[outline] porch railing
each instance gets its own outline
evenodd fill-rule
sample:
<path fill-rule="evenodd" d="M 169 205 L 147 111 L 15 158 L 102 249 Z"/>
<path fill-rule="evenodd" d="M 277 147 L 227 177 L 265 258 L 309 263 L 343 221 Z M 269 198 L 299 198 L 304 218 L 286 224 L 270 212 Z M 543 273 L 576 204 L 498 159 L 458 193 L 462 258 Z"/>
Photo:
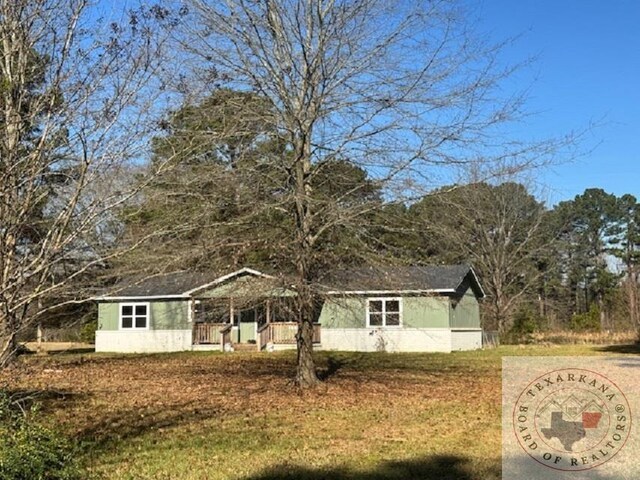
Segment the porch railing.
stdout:
<path fill-rule="evenodd" d="M 231 346 L 232 344 L 231 338 L 232 324 L 226 324 L 226 326 L 220 330 L 220 343 L 221 351 L 224 352 L 227 350 L 227 345 Z"/>
<path fill-rule="evenodd" d="M 257 337 L 257 348 L 260 352 L 270 341 L 271 336 L 271 332 L 270 323 L 266 323 L 258 328 Z"/>
<path fill-rule="evenodd" d="M 194 323 L 193 328 L 193 345 L 220 345 L 221 351 L 227 351 L 232 343 L 232 325 L 228 323 Z M 296 322 L 271 322 L 265 324 L 258 328 L 256 342 L 257 350 L 262 350 L 270 343 L 276 345 L 280 345 L 295 344 L 298 325 Z M 320 343 L 321 339 L 321 327 L 319 323 L 313 324 L 313 332 L 312 341 L 316 344 Z"/>
<path fill-rule="evenodd" d="M 298 326 L 297 322 L 271 322 L 262 326 L 258 331 L 258 350 L 264 348 L 268 343 L 284 345 L 287 344 L 296 344 L 296 335 L 298 330 Z M 320 343 L 321 339 L 321 327 L 319 323 L 315 323 L 313 326 L 313 335 L 312 339 L 313 343 Z"/>
<path fill-rule="evenodd" d="M 193 328 L 193 344 L 198 345 L 217 344 L 221 342 L 220 330 L 229 325 L 225 323 L 194 323 Z"/>

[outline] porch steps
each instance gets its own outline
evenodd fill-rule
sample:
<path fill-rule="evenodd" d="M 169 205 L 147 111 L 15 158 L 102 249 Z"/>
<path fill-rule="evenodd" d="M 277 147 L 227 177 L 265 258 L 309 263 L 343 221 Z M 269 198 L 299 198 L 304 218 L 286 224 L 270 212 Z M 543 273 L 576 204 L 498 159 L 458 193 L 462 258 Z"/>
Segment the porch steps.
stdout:
<path fill-rule="evenodd" d="M 234 343 L 233 346 L 234 351 L 252 351 L 257 352 L 258 348 L 256 344 L 248 343 Z"/>

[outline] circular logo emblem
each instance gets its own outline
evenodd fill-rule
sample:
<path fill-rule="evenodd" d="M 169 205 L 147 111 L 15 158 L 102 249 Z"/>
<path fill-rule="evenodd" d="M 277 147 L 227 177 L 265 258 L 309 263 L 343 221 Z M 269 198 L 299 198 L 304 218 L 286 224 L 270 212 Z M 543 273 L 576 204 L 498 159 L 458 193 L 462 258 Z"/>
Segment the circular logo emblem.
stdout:
<path fill-rule="evenodd" d="M 548 372 L 532 381 L 520 394 L 513 410 L 514 433 L 522 449 L 534 460 L 553 469 L 567 471 L 579 471 L 594 468 L 610 460 L 623 448 L 630 434 L 631 414 L 629 404 L 624 394 L 615 383 L 600 373 L 578 368 L 568 368 Z"/>

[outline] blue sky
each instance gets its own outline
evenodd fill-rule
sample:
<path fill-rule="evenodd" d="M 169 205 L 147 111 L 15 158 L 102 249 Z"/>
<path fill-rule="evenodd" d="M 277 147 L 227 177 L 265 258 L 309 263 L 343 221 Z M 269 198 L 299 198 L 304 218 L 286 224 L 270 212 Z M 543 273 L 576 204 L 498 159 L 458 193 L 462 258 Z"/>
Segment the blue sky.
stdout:
<path fill-rule="evenodd" d="M 521 135 L 549 136 L 583 128 L 595 121 L 598 125 L 587 134 L 583 144 L 584 155 L 573 163 L 561 165 L 537 175 L 540 183 L 546 187 L 546 196 L 551 203 L 570 198 L 590 187 L 599 187 L 618 195 L 630 193 L 640 198 L 640 0 L 467 0 L 479 18 L 479 29 L 498 39 L 521 35 L 504 53 L 503 61 L 517 63 L 529 57 L 536 57 L 534 63 L 520 73 L 515 86 L 531 85 L 530 111 L 539 112 L 519 127 Z"/>
<path fill-rule="evenodd" d="M 529 111 L 538 112 L 518 126 L 515 133 L 523 138 L 559 136 L 574 130 L 583 130 L 593 122 L 597 125 L 586 134 L 581 144 L 584 155 L 570 163 L 560 164 L 547 170 L 533 173 L 541 195 L 551 204 L 571 198 L 591 187 L 599 187 L 617 195 L 631 193 L 640 199 L 640 0 L 462 0 L 478 18 L 478 29 L 497 41 L 519 36 L 503 53 L 502 60 L 507 64 L 516 64 L 535 56 L 534 62 L 521 71 L 506 87 L 515 89 L 530 88 Z M 101 0 L 101 6 L 108 12 L 136 2 L 121 0 L 116 3 Z"/>

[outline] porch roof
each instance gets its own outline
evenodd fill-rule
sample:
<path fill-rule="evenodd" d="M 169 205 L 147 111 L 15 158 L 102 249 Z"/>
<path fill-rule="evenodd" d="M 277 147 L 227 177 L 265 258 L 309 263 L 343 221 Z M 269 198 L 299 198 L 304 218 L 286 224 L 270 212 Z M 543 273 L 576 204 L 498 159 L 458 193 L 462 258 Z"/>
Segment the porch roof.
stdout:
<path fill-rule="evenodd" d="M 244 276 L 238 276 L 210 288 L 203 289 L 193 294 L 194 298 L 228 298 L 232 297 L 236 298 L 240 297 L 247 298 L 282 297 L 291 297 L 297 295 L 293 289 L 283 287 L 274 277 L 264 276 L 246 275 Z"/>

